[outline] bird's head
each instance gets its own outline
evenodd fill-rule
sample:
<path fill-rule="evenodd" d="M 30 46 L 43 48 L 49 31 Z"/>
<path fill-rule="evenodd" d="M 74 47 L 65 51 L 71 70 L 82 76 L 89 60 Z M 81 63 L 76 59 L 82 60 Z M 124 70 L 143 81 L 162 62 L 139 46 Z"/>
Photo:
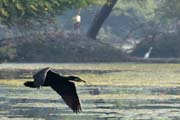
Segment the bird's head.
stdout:
<path fill-rule="evenodd" d="M 87 82 L 83 80 L 78 77 L 74 76 L 70 76 L 67 78 L 71 81 L 79 82 L 83 82 L 85 83 Z"/>

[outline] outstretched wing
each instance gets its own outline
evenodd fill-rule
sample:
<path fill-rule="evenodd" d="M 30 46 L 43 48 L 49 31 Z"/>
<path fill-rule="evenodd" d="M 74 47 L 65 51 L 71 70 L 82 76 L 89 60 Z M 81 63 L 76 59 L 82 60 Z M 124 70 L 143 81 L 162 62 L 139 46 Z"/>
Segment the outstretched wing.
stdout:
<path fill-rule="evenodd" d="M 33 75 L 34 81 L 34 85 L 38 88 L 44 84 L 47 74 L 47 72 L 51 69 L 48 67 L 43 69 L 42 69 L 35 74 Z"/>
<path fill-rule="evenodd" d="M 76 94 L 76 89 L 74 83 L 67 81 L 63 83 L 63 86 L 61 83 L 61 85 L 57 83 L 55 83 L 51 85 L 52 89 L 54 89 L 60 96 L 61 94 L 61 96 L 64 101 L 73 111 L 74 112 L 79 112 L 83 111 L 81 109 L 81 107 L 77 93 Z"/>

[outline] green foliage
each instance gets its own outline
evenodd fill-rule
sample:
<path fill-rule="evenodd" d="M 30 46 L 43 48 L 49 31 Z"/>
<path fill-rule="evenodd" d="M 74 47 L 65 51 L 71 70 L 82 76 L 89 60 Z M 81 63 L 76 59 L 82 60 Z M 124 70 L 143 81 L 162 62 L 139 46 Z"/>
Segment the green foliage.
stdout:
<path fill-rule="evenodd" d="M 3 46 L 5 47 L 0 47 L 0 62 L 3 62 L 9 60 L 9 61 L 15 58 L 16 56 L 16 49 L 12 47 L 8 46 Z"/>
<path fill-rule="evenodd" d="M 143 57 L 146 52 L 147 52 L 150 47 L 153 47 L 151 55 L 151 57 L 163 58 L 170 57 L 170 58 L 173 57 L 173 58 L 178 57 L 179 59 L 180 55 L 180 49 L 179 51 L 180 46 L 179 41 L 180 37 L 177 32 L 172 34 L 168 33 L 170 34 L 164 34 L 157 37 L 155 37 L 157 38 L 153 40 L 151 39 L 147 39 L 143 41 L 139 44 L 137 46 L 135 50 L 132 54 L 132 55 L 136 56 Z"/>
<path fill-rule="evenodd" d="M 49 33 L 33 34 L 15 38 L 11 39 L 7 39 L 11 42 L 12 40 L 16 41 L 13 46 L 15 46 L 15 53 L 10 52 L 12 51 L 6 51 L 14 48 L 10 46 L 10 49 L 5 49 L 7 50 L 3 52 L 6 54 L 11 53 L 8 55 L 16 55 L 11 59 L 6 59 L 15 62 L 98 62 L 105 61 L 103 62 L 114 61 L 121 61 L 128 58 L 119 50 L 117 50 L 110 46 L 106 44 L 102 44 L 101 42 L 90 39 L 86 37 L 80 36 L 75 35 L 77 34 L 69 33 L 63 33 L 57 32 L 59 33 Z"/>
<path fill-rule="evenodd" d="M 133 55 L 143 57 L 144 53 L 148 51 L 149 47 L 153 46 L 153 48 L 151 56 L 154 57 L 180 57 L 180 53 L 179 48 L 180 48 L 179 43 L 180 36 L 179 35 L 180 27 L 179 23 L 180 15 L 180 1 L 178 0 L 159 0 L 155 3 L 159 6 L 158 7 L 156 10 L 156 16 L 159 16 L 159 24 L 160 28 L 156 25 L 158 27 L 153 28 L 151 24 L 151 32 L 151 34 L 148 30 L 146 36 L 150 35 L 150 36 L 154 34 L 155 36 L 156 34 L 155 40 L 150 40 L 146 39 L 139 44 L 137 46 L 134 52 L 133 51 Z"/>
<path fill-rule="evenodd" d="M 159 10 L 161 15 L 163 16 L 163 18 L 171 19 L 175 19 L 179 20 L 180 18 L 180 11 L 179 13 L 180 9 L 180 1 L 178 0 L 161 0 L 162 2 L 162 3 Z"/>
<path fill-rule="evenodd" d="M 107 20 L 106 24 L 105 29 L 101 29 L 100 36 L 107 36 L 107 31 L 108 33 L 108 40 L 116 39 L 116 41 L 123 40 L 123 41 L 128 39 L 129 38 L 133 38 L 138 39 L 138 38 L 142 39 L 143 36 L 144 38 L 144 32 L 148 29 L 152 27 L 152 24 L 158 25 L 160 21 L 158 16 L 156 14 L 156 10 L 158 7 L 157 0 L 118 0 L 117 4 L 116 4 L 114 9 L 111 15 L 111 18 Z M 102 30 L 105 30 L 105 32 L 102 32 Z M 101 34 L 104 33 L 105 33 L 105 35 Z M 113 36 L 117 36 L 116 38 Z"/>
<path fill-rule="evenodd" d="M 0 22 L 2 22 L 2 23 L 10 26 L 11 25 L 16 25 L 14 24 L 20 25 L 24 25 L 29 24 L 34 22 L 35 21 L 31 21 L 35 19 L 39 22 L 44 21 L 44 19 L 48 19 L 48 17 L 52 17 L 56 15 L 60 14 L 64 11 L 70 9 L 84 7 L 92 3 L 92 4 L 95 3 L 95 0 L 90 1 L 90 0 L 49 0 L 0 0 Z"/>
<path fill-rule="evenodd" d="M 143 18 L 147 20 L 151 20 L 154 19 L 155 15 L 155 11 L 157 7 L 156 3 L 155 5 L 155 0 L 146 0 L 142 1 L 138 0 L 118 0 L 117 5 L 116 3 L 114 14 L 118 15 L 123 14 L 127 16 L 136 17 L 138 17 Z"/>

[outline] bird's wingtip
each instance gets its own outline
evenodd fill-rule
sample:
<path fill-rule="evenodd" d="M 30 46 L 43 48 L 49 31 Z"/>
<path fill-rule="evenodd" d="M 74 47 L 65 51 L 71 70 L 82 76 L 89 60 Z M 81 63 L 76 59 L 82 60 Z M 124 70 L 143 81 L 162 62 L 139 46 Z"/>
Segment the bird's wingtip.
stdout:
<path fill-rule="evenodd" d="M 82 112 L 81 105 L 78 105 L 76 109 L 73 109 L 74 114 L 75 113 L 79 113 Z"/>
<path fill-rule="evenodd" d="M 82 112 L 82 110 L 80 109 L 76 109 L 78 110 L 73 110 L 73 112 L 77 114 L 78 113 Z"/>

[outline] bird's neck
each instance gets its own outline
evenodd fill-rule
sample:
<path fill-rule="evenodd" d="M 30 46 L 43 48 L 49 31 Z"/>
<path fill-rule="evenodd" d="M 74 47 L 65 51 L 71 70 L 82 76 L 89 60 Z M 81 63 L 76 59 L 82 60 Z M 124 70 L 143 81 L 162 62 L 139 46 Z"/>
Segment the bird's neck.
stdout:
<path fill-rule="evenodd" d="M 149 54 L 152 50 L 152 49 L 151 47 L 148 52 Z"/>
<path fill-rule="evenodd" d="M 71 79 L 69 78 L 70 77 L 60 76 L 64 78 L 62 79 L 69 81 Z"/>

